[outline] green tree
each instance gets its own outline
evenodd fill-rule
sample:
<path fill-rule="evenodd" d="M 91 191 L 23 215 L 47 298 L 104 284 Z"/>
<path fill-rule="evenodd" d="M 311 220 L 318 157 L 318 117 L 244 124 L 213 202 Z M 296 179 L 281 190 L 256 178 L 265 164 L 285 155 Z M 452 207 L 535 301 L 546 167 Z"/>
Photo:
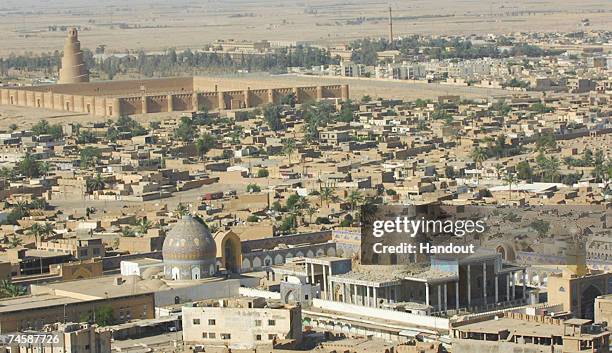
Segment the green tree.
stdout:
<path fill-rule="evenodd" d="M 335 193 L 333 189 L 329 187 L 322 187 L 320 191 L 321 200 L 326 202 L 327 206 L 329 206 L 329 201 L 334 197 Z"/>
<path fill-rule="evenodd" d="M 530 106 L 529 110 L 537 113 L 538 114 L 543 114 L 552 112 L 553 110 L 552 108 L 546 107 L 546 105 L 542 103 L 538 102 L 539 103 L 535 103 Z"/>
<path fill-rule="evenodd" d="M 305 209 L 306 213 L 309 217 L 309 223 L 312 223 L 312 218 L 315 213 L 316 215 L 317 209 L 317 208 L 313 206 L 310 206 Z"/>
<path fill-rule="evenodd" d="M 142 218 L 137 221 L 136 226 L 136 230 L 138 234 L 143 235 L 147 234 L 148 231 L 153 227 L 153 223 L 145 218 Z"/>
<path fill-rule="evenodd" d="M 281 117 L 282 107 L 278 105 L 273 104 L 269 104 L 264 107 L 263 112 L 264 120 L 268 126 L 272 131 L 281 131 L 284 127 Z"/>
<path fill-rule="evenodd" d="M 536 147 L 538 151 L 547 151 L 556 148 L 556 140 L 554 135 L 549 133 L 545 134 L 540 134 L 537 139 L 536 142 Z"/>
<path fill-rule="evenodd" d="M 63 136 L 62 126 L 58 124 L 51 125 L 45 120 L 41 120 L 31 128 L 32 132 L 35 136 L 42 135 L 51 135 L 54 140 L 60 140 Z"/>
<path fill-rule="evenodd" d="M 594 168 L 592 172 L 593 177 L 595 177 L 596 181 L 597 182 L 601 182 L 605 179 L 607 175 L 607 171 L 605 158 L 602 150 L 597 150 L 595 154 L 593 162 Z"/>
<path fill-rule="evenodd" d="M 246 191 L 250 193 L 257 193 L 261 191 L 261 187 L 259 185 L 252 183 L 250 184 L 248 184 L 246 188 Z"/>
<path fill-rule="evenodd" d="M 473 149 L 471 153 L 471 157 L 479 168 L 482 169 L 483 161 L 487 160 L 488 156 L 486 150 L 480 147 L 477 147 Z M 480 174 L 478 171 L 477 176 L 478 180 L 480 178 Z"/>
<path fill-rule="evenodd" d="M 282 232 L 287 232 L 295 229 L 296 227 L 296 215 L 292 214 L 290 214 L 282 220 L 281 225 L 280 223 L 279 230 Z"/>
<path fill-rule="evenodd" d="M 553 182 L 558 178 L 559 174 L 560 163 L 558 158 L 556 156 L 552 156 L 548 159 L 548 163 L 546 165 L 546 174 L 550 182 Z"/>
<path fill-rule="evenodd" d="M 188 214 L 189 213 L 188 209 L 183 203 L 179 202 L 176 207 L 175 212 L 178 216 L 180 218 Z"/>
<path fill-rule="evenodd" d="M 7 167 L 1 167 L 0 170 L 0 178 L 6 181 L 8 180 L 9 181 L 14 179 L 15 177 L 15 170 L 11 168 Z"/>
<path fill-rule="evenodd" d="M 286 208 L 289 209 L 293 208 L 299 201 L 301 197 L 297 194 L 291 194 L 287 199 L 286 204 Z"/>
<path fill-rule="evenodd" d="M 288 138 L 283 140 L 283 154 L 285 154 L 288 158 L 290 164 L 291 162 L 291 157 L 296 148 L 296 144 L 295 139 L 291 138 Z"/>
<path fill-rule="evenodd" d="M 195 136 L 194 127 L 190 118 L 188 117 L 181 117 L 179 125 L 174 132 L 174 136 L 179 140 L 187 142 L 193 140 L 194 136 Z"/>
<path fill-rule="evenodd" d="M 0 281 L 0 296 L 5 297 L 15 297 L 22 296 L 27 294 L 27 291 L 25 287 L 15 284 L 11 283 L 10 281 L 5 279 Z"/>
<path fill-rule="evenodd" d="M 17 163 L 16 167 L 19 173 L 24 176 L 28 178 L 36 178 L 40 176 L 40 162 L 33 157 L 30 153 L 26 153 L 23 159 Z"/>
<path fill-rule="evenodd" d="M 257 177 L 260 178 L 265 178 L 269 176 L 269 171 L 267 169 L 263 168 L 262 168 L 257 171 Z"/>
<path fill-rule="evenodd" d="M 84 169 L 90 168 L 96 166 L 99 158 L 101 157 L 101 153 L 99 149 L 94 147 L 88 146 L 83 149 L 79 152 L 80 160 L 80 167 Z"/>
<path fill-rule="evenodd" d="M 542 237 L 547 234 L 550 228 L 550 224 L 548 222 L 541 220 L 533 220 L 535 221 L 531 222 L 530 227 L 537 231 L 540 237 Z"/>
<path fill-rule="evenodd" d="M 279 102 L 280 104 L 284 105 L 295 106 L 296 102 L 297 102 L 297 98 L 295 94 L 295 93 L 292 92 L 282 97 L 281 98 Z"/>
<path fill-rule="evenodd" d="M 101 327 L 113 325 L 115 321 L 113 310 L 110 306 L 102 306 L 95 309 L 92 320 L 97 325 Z"/>
<path fill-rule="evenodd" d="M 88 130 L 84 130 L 79 132 L 77 139 L 77 143 L 82 144 L 93 143 L 97 141 L 97 137 L 96 136 L 92 131 Z"/>
<path fill-rule="evenodd" d="M 204 156 L 209 151 L 215 146 L 216 140 L 211 134 L 205 133 L 201 135 L 201 137 L 196 140 L 195 146 L 198 157 L 201 160 Z"/>
<path fill-rule="evenodd" d="M 361 203 L 365 200 L 364 199 L 363 195 L 357 190 L 352 190 L 347 197 L 347 199 L 349 202 L 351 206 L 351 210 L 355 210 L 356 205 Z"/>
<path fill-rule="evenodd" d="M 117 128 L 120 132 L 129 132 L 133 136 L 139 136 L 147 134 L 147 130 L 138 122 L 132 118 L 128 116 L 120 116 L 115 124 Z"/>
<path fill-rule="evenodd" d="M 135 233 L 134 230 L 129 227 L 126 226 L 121 228 L 121 235 L 124 237 L 135 237 Z"/>
<path fill-rule="evenodd" d="M 91 177 L 86 180 L 86 184 L 87 192 L 91 194 L 95 191 L 99 191 L 104 189 L 106 184 L 103 177 L 102 177 L 100 173 L 98 173 L 93 177 Z"/>
<path fill-rule="evenodd" d="M 342 122 L 348 122 L 346 123 L 353 121 L 354 117 L 355 108 L 351 100 L 347 100 L 347 101 L 342 102 L 341 108 L 339 113 L 338 120 Z"/>
<path fill-rule="evenodd" d="M 508 185 L 509 189 L 509 199 L 511 202 L 512 198 L 512 186 L 516 184 L 517 180 L 515 174 L 511 173 L 507 173 L 505 177 L 504 178 L 505 183 Z"/>
<path fill-rule="evenodd" d="M 39 173 L 44 176 L 46 177 L 48 174 L 51 168 L 51 164 L 48 162 L 44 161 L 39 163 Z"/>

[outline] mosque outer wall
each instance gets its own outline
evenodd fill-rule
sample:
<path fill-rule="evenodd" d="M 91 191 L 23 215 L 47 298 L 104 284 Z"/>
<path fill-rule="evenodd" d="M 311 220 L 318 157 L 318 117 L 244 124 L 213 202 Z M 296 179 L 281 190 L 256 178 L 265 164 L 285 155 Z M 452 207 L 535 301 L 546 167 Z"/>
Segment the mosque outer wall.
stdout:
<path fill-rule="evenodd" d="M 11 105 L 50 109 L 67 112 L 84 113 L 102 117 L 115 117 L 126 115 L 180 111 L 213 110 L 230 110 L 256 107 L 271 103 L 277 103 L 285 96 L 291 93 L 295 95 L 297 103 L 315 102 L 324 99 L 349 99 L 349 85 L 335 85 L 303 87 L 237 90 L 233 91 L 202 91 L 194 90 L 194 78 L 174 78 L 172 79 L 117 81 L 26 87 L 10 87 L 0 88 L 0 105 Z"/>

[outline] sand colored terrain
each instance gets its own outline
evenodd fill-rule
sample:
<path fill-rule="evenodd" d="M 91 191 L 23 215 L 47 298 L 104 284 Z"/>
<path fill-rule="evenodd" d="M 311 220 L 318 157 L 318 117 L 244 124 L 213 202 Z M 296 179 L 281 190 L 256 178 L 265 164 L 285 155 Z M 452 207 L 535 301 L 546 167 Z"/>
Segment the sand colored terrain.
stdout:
<path fill-rule="evenodd" d="M 202 1 L 176 0 L 167 1 L 141 0 L 126 2 L 118 0 L 3 0 L 0 4 L 0 54 L 53 51 L 61 48 L 65 37 L 62 31 L 49 31 L 49 26 L 78 26 L 82 28 L 81 37 L 83 47 L 93 49 L 99 45 L 106 45 L 109 52 L 123 52 L 127 49 L 162 50 L 170 47 L 197 49 L 217 39 L 304 41 L 313 41 L 319 44 L 340 43 L 367 36 L 376 37 L 387 36 L 387 5 L 394 8 L 394 31 L 397 36 L 416 34 L 478 34 L 538 31 L 572 31 L 590 29 L 609 30 L 612 26 L 612 2 L 607 0 L 546 0 L 542 1 L 520 0 L 396 0 L 381 2 L 362 0 L 313 0 L 303 1 L 281 0 L 206 0 Z M 580 28 L 581 19 L 590 19 L 591 27 Z"/>

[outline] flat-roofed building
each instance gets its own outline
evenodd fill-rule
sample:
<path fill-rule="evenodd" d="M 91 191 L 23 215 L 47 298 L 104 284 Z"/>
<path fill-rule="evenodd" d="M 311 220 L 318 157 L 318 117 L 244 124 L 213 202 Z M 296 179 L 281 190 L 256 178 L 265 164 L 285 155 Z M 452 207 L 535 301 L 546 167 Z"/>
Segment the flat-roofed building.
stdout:
<path fill-rule="evenodd" d="M 519 351 L 527 353 L 572 352 L 593 352 L 598 353 L 609 352 L 609 338 L 610 332 L 604 330 L 599 326 L 594 326 L 590 320 L 576 319 L 564 320 L 546 316 L 515 313 L 504 313 L 497 316 L 478 317 L 474 319 L 455 323 L 451 325 L 451 332 L 453 352 L 459 353 L 479 351 L 483 350 L 490 353 Z"/>
<path fill-rule="evenodd" d="M 226 346 L 237 349 L 251 349 L 261 346 L 274 346 L 281 343 L 290 344 L 300 343 L 302 336 L 301 307 L 293 305 L 287 305 L 261 298 L 249 297 L 236 297 L 224 299 L 204 301 L 196 303 L 192 306 L 184 306 L 182 310 L 183 340 L 189 344 L 198 344 Z"/>
<path fill-rule="evenodd" d="M 51 338 L 41 339 L 40 343 L 27 345 L 11 344 L 4 348 L 0 347 L 0 353 L 52 353 L 56 352 L 71 353 L 105 353 L 111 351 L 111 332 L 107 330 L 101 330 L 95 325 L 79 323 L 55 323 L 57 324 L 47 325 L 41 330 L 40 334 Z"/>

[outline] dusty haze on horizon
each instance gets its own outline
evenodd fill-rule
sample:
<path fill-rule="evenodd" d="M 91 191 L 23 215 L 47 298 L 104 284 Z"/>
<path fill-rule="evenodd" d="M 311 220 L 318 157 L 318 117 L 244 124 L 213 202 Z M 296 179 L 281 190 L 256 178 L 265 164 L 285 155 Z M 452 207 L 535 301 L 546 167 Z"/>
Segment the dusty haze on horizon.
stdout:
<path fill-rule="evenodd" d="M 203 1 L 183 0 L 160 1 L 156 0 L 135 0 L 127 4 L 123 1 L 111 0 L 101 3 L 96 0 L 3 0 L 0 9 L 0 56 L 12 53 L 60 51 L 66 34 L 61 31 L 49 31 L 50 26 L 81 26 L 82 47 L 91 49 L 104 44 L 109 52 L 124 52 L 128 50 L 161 50 L 173 47 L 179 49 L 197 49 L 217 39 L 254 40 L 305 41 L 321 44 L 339 44 L 363 37 L 387 37 L 388 5 L 392 6 L 394 13 L 394 33 L 398 36 L 414 34 L 500 34 L 521 31 L 543 31 L 612 30 L 612 0 L 517 1 L 439 0 L 390 1 L 344 0 L 333 1 L 313 0 L 296 1 L 284 0 L 207 0 Z M 590 19 L 591 27 L 580 27 L 580 21 L 586 18 Z"/>

